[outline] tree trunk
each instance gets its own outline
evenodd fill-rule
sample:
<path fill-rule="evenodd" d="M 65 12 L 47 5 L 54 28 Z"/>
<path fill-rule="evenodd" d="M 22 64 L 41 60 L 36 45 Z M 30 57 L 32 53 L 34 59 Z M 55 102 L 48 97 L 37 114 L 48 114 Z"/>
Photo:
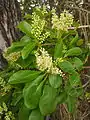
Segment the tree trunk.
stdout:
<path fill-rule="evenodd" d="M 0 0 L 0 49 L 4 49 L 6 45 L 7 46 L 11 46 L 9 45 L 18 38 L 20 37 L 20 35 L 19 31 L 16 27 L 21 19 L 20 5 L 19 4 L 17 0 Z"/>

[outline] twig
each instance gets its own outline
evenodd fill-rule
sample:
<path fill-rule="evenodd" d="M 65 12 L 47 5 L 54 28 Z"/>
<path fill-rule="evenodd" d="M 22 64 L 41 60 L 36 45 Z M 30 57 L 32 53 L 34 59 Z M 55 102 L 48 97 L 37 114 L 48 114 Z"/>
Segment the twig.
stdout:
<path fill-rule="evenodd" d="M 88 75 L 84 75 L 89 78 L 90 78 L 90 76 Z"/>
<path fill-rule="evenodd" d="M 52 43 L 44 43 L 46 44 L 42 44 L 42 46 L 54 46 L 56 44 Z"/>
<path fill-rule="evenodd" d="M 90 66 L 84 66 L 86 67 L 82 67 L 85 69 L 90 69 Z"/>
<path fill-rule="evenodd" d="M 74 2 L 68 1 L 67 3 L 67 7 L 79 10 L 89 13 L 90 13 L 90 11 L 87 10 L 83 8 L 77 6 Z M 73 6 L 71 5 L 70 7 L 70 4 L 73 4 Z"/>
<path fill-rule="evenodd" d="M 62 104 L 66 112 L 69 113 L 67 108 L 65 104 Z"/>
<path fill-rule="evenodd" d="M 62 108 L 61 104 L 60 106 L 59 104 L 60 116 L 60 117 L 58 118 L 63 119 Z"/>
<path fill-rule="evenodd" d="M 74 9 L 80 10 L 86 12 L 90 14 L 90 11 L 87 10 L 82 8 L 76 7 L 72 7 Z M 67 6 L 70 8 L 71 6 Z"/>
<path fill-rule="evenodd" d="M 90 80 L 81 87 L 84 88 L 90 83 L 90 82 Z"/>
<path fill-rule="evenodd" d="M 90 112 L 83 117 L 80 119 L 82 120 L 90 114 Z"/>
<path fill-rule="evenodd" d="M 84 88 L 90 83 L 90 79 L 81 87 Z M 89 78 L 90 78 L 90 76 L 86 75 L 85 76 Z"/>
<path fill-rule="evenodd" d="M 84 26 L 75 27 L 71 27 L 68 29 L 74 29 L 79 28 L 77 29 L 84 28 L 90 28 L 90 25 L 82 25 Z"/>
<path fill-rule="evenodd" d="M 85 83 L 85 84 L 80 87 L 75 88 L 77 89 L 84 88 L 90 83 L 90 79 Z M 90 76 L 86 75 L 85 76 L 89 78 L 90 78 L 90 77 Z"/>

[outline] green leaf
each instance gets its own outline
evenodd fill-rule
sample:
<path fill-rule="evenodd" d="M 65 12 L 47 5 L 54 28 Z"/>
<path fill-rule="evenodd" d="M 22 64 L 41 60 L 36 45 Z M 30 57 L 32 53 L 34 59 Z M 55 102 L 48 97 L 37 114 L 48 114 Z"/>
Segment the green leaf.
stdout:
<path fill-rule="evenodd" d="M 71 73 L 69 74 L 75 73 L 75 70 L 72 64 L 68 61 L 62 61 L 64 62 L 59 62 L 58 65 L 64 72 Z"/>
<path fill-rule="evenodd" d="M 62 57 L 63 53 L 62 50 L 63 52 L 63 41 L 62 40 L 56 44 L 55 49 L 54 56 L 55 58 Z"/>
<path fill-rule="evenodd" d="M 18 64 L 23 68 L 30 67 L 28 68 L 32 67 L 30 66 L 35 60 L 35 56 L 30 54 L 26 59 L 22 59 L 22 57 L 18 57 L 20 58 L 15 62 Z"/>
<path fill-rule="evenodd" d="M 31 37 L 33 37 L 33 35 L 31 33 L 31 25 L 25 21 L 23 21 L 19 23 L 18 28 L 27 35 Z"/>
<path fill-rule="evenodd" d="M 32 15 L 31 14 L 27 14 L 23 17 L 26 19 L 32 19 Z"/>
<path fill-rule="evenodd" d="M 39 104 L 39 100 L 42 92 L 42 87 L 43 87 L 44 81 L 41 80 L 43 79 L 44 75 L 39 76 L 36 80 L 33 81 L 32 84 L 29 85 L 27 88 L 25 87 L 23 91 L 23 96 L 24 96 L 24 102 L 27 108 L 34 109 L 37 108 L 38 105 Z M 42 81 L 42 82 L 41 81 Z M 40 82 L 41 82 L 41 83 Z M 40 84 L 39 83 L 40 83 Z M 39 85 L 38 85 L 39 84 Z"/>
<path fill-rule="evenodd" d="M 32 39 L 29 38 L 31 37 L 25 36 L 21 38 L 21 41 L 16 42 L 12 43 L 12 44 L 8 49 L 7 51 L 8 53 L 9 54 L 13 52 L 16 52 L 22 50 L 25 45 L 29 43 L 28 42 Z"/>
<path fill-rule="evenodd" d="M 77 97 L 82 97 L 83 99 L 84 90 L 82 86 L 81 87 L 76 89 L 77 91 Z"/>
<path fill-rule="evenodd" d="M 80 83 L 80 76 L 77 72 L 69 76 L 69 79 L 71 86 L 75 87 L 73 86 L 78 86 Z"/>
<path fill-rule="evenodd" d="M 77 33 L 76 35 L 72 40 L 69 45 L 70 46 L 74 45 L 77 41 L 79 37 Z"/>
<path fill-rule="evenodd" d="M 56 98 L 57 93 L 56 95 L 57 92 L 57 89 L 53 88 L 48 85 L 45 85 L 44 87 L 43 94 L 40 99 L 39 106 L 41 114 L 46 116 L 47 115 L 55 111 L 57 105 Z"/>
<path fill-rule="evenodd" d="M 19 111 L 18 115 L 18 119 L 21 120 L 28 120 L 29 119 L 29 115 L 31 111 L 29 110 L 31 109 L 29 109 L 23 105 L 22 106 Z"/>
<path fill-rule="evenodd" d="M 26 59 L 30 53 L 31 53 L 34 48 L 36 44 L 36 42 L 34 42 L 30 41 L 22 50 L 21 52 L 23 60 L 24 59 Z"/>
<path fill-rule="evenodd" d="M 65 57 L 70 56 L 78 56 L 82 54 L 82 51 L 79 47 L 75 47 L 70 49 L 65 53 Z"/>
<path fill-rule="evenodd" d="M 67 95 L 69 95 L 73 97 L 78 97 L 78 93 L 76 88 L 72 86 L 71 85 L 69 81 L 68 80 L 68 84 L 66 84 L 65 89 L 65 90 L 67 93 Z"/>
<path fill-rule="evenodd" d="M 59 88 L 62 83 L 62 77 L 58 74 L 54 75 L 54 74 L 50 75 L 49 76 L 49 82 L 51 86 L 55 88 Z"/>
<path fill-rule="evenodd" d="M 75 111 L 76 107 L 76 98 L 69 95 L 66 102 L 67 106 L 69 112 L 73 113 Z"/>
<path fill-rule="evenodd" d="M 22 91 L 21 91 L 18 89 L 17 93 L 15 90 L 13 96 L 12 95 L 12 100 L 11 104 L 12 106 L 16 106 L 21 100 L 23 98 Z"/>
<path fill-rule="evenodd" d="M 60 93 L 57 98 L 57 103 L 60 104 L 64 103 L 67 99 L 67 95 L 66 91 L 64 91 Z"/>
<path fill-rule="evenodd" d="M 83 63 L 79 58 L 75 57 L 75 59 L 74 57 L 72 61 L 74 66 L 79 72 L 83 67 Z"/>
<path fill-rule="evenodd" d="M 29 118 L 29 120 L 44 120 L 44 116 L 41 114 L 39 109 L 35 109 L 37 110 L 33 110 L 30 115 Z"/>
<path fill-rule="evenodd" d="M 79 46 L 83 45 L 84 41 L 85 40 L 81 39 L 77 41 L 77 46 Z"/>
<path fill-rule="evenodd" d="M 32 40 L 31 39 L 29 36 L 26 35 L 24 36 L 20 39 L 20 42 L 25 43 L 27 43 Z M 25 45 L 25 44 L 24 43 L 24 45 Z"/>
<path fill-rule="evenodd" d="M 68 92 L 67 94 L 73 97 L 78 97 L 78 93 L 77 89 L 76 89 L 72 87 Z"/>
<path fill-rule="evenodd" d="M 9 54 L 13 52 L 17 52 L 22 50 L 23 49 L 23 45 L 19 42 L 14 42 L 16 43 L 12 43 L 12 44 L 7 50 L 7 54 Z"/>
<path fill-rule="evenodd" d="M 10 77 L 9 82 L 10 84 L 14 84 L 23 83 L 30 82 L 38 77 L 41 72 L 37 71 L 32 71 L 34 70 L 30 71 L 32 70 L 21 70 L 15 73 Z"/>

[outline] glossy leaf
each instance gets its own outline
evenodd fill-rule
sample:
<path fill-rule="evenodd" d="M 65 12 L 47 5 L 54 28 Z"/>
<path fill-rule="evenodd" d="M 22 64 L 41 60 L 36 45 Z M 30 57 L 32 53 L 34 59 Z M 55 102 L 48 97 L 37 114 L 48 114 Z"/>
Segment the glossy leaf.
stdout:
<path fill-rule="evenodd" d="M 39 106 L 41 114 L 46 116 L 47 115 L 55 111 L 57 104 L 56 100 L 56 96 L 57 90 L 56 89 L 49 86 L 50 85 L 45 85 L 44 87 L 43 94 L 40 99 Z"/>
<path fill-rule="evenodd" d="M 73 87 L 79 85 L 80 83 L 80 76 L 77 72 L 69 76 L 69 80 L 72 87 L 73 85 Z"/>
<path fill-rule="evenodd" d="M 50 76 L 49 74 L 49 81 L 50 85 L 54 88 L 59 88 L 62 83 L 62 78 L 59 74 L 53 75 L 55 74 L 51 74 Z"/>
<path fill-rule="evenodd" d="M 65 90 L 68 96 L 69 95 L 73 97 L 77 97 L 78 93 L 77 94 L 77 89 L 74 88 L 76 87 L 71 86 L 70 82 L 68 81 L 69 84 L 66 84 Z"/>
<path fill-rule="evenodd" d="M 32 70 L 21 70 L 15 73 L 10 77 L 9 82 L 10 84 L 14 84 L 23 83 L 30 82 L 38 77 L 41 72 L 37 71 L 32 71 L 34 70 L 30 71 Z"/>
<path fill-rule="evenodd" d="M 30 41 L 22 50 L 21 52 L 23 60 L 24 59 L 26 59 L 30 53 L 31 53 L 34 48 L 36 44 L 35 42 Z"/>
<path fill-rule="evenodd" d="M 71 73 L 69 74 L 75 73 L 75 70 L 72 64 L 68 61 L 62 61 L 64 62 L 59 62 L 58 65 L 64 72 Z"/>
<path fill-rule="evenodd" d="M 68 93 L 68 95 L 72 96 L 73 97 L 78 97 L 78 93 L 77 89 L 76 89 L 72 87 Z"/>
<path fill-rule="evenodd" d="M 71 96 L 68 96 L 66 103 L 67 105 L 68 111 L 72 113 L 75 111 L 76 107 L 76 98 Z"/>
<path fill-rule="evenodd" d="M 31 25 L 25 21 L 23 21 L 19 23 L 18 28 L 27 35 L 31 37 L 33 37 L 33 35 L 31 33 Z"/>
<path fill-rule="evenodd" d="M 37 108 L 38 105 L 39 104 L 39 100 L 42 92 L 42 87 L 44 83 L 44 81 L 41 80 L 43 79 L 44 75 L 39 76 L 37 79 L 32 82 L 32 84 L 29 85 L 27 88 L 25 87 L 23 91 L 23 96 L 24 96 L 24 102 L 27 108 L 34 109 Z M 41 84 L 40 81 L 42 81 Z M 40 84 L 39 83 L 40 83 Z"/>
<path fill-rule="evenodd" d="M 35 109 L 37 110 L 32 110 L 32 111 L 29 117 L 29 120 L 44 120 L 44 116 L 41 114 L 39 109 Z"/>
<path fill-rule="evenodd" d="M 15 52 L 21 51 L 23 48 L 23 47 L 25 44 L 24 45 L 19 42 L 15 43 L 13 43 L 7 50 L 7 54 L 9 54 Z"/>
<path fill-rule="evenodd" d="M 77 33 L 76 35 L 71 41 L 69 45 L 69 46 L 73 46 L 78 40 L 79 37 Z"/>
<path fill-rule="evenodd" d="M 55 49 L 54 56 L 55 58 L 62 57 L 63 53 L 62 54 L 63 48 L 63 41 L 62 40 L 56 44 Z"/>
<path fill-rule="evenodd" d="M 72 61 L 74 66 L 78 71 L 82 69 L 83 65 L 83 63 L 79 58 L 75 57 L 75 59 L 74 57 Z"/>
<path fill-rule="evenodd" d="M 21 38 L 21 41 L 16 42 L 12 43 L 12 44 L 7 50 L 8 54 L 13 53 L 11 52 L 16 52 L 22 50 L 25 45 L 29 43 L 28 42 L 32 39 L 29 38 L 31 37 L 25 36 Z"/>
<path fill-rule="evenodd" d="M 31 39 L 29 36 L 26 35 L 24 36 L 20 39 L 20 42 L 27 43 L 32 40 Z M 25 45 L 25 44 L 24 43 L 24 45 Z"/>
<path fill-rule="evenodd" d="M 22 106 L 19 111 L 18 115 L 18 119 L 21 120 L 28 120 L 29 119 L 29 115 L 31 111 L 29 111 L 31 110 L 26 107 L 24 106 L 26 105 L 22 105 Z"/>
<path fill-rule="evenodd" d="M 17 64 L 23 68 L 25 68 L 30 67 L 28 68 L 32 67 L 30 66 L 35 60 L 35 56 L 30 54 L 26 59 L 21 58 L 23 57 L 19 57 L 19 58 L 16 62 Z"/>
<path fill-rule="evenodd" d="M 60 104 L 64 103 L 67 99 L 67 93 L 64 91 L 60 93 L 57 98 L 57 103 Z"/>
<path fill-rule="evenodd" d="M 79 47 L 75 47 L 70 49 L 65 53 L 65 57 L 70 56 L 78 56 L 82 54 L 82 51 Z"/>

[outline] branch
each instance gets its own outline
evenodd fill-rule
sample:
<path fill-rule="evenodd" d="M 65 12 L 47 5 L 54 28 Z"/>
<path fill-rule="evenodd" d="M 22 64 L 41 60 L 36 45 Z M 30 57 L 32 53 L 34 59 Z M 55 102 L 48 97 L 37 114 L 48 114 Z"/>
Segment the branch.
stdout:
<path fill-rule="evenodd" d="M 67 3 L 67 7 L 74 9 L 80 10 L 85 12 L 90 13 L 90 11 L 87 10 L 81 7 L 78 7 L 74 2 L 68 1 Z M 71 6 L 69 5 L 72 4 Z M 73 6 L 72 7 L 72 5 L 73 5 Z"/>
<path fill-rule="evenodd" d="M 89 114 L 90 116 L 90 112 L 88 113 L 84 116 L 83 115 L 82 120 L 88 116 Z"/>
<path fill-rule="evenodd" d="M 87 86 L 89 83 L 90 85 L 90 76 L 86 75 L 85 76 L 89 78 L 89 79 L 85 84 L 80 87 L 75 88 L 77 89 L 88 87 Z"/>
<path fill-rule="evenodd" d="M 56 44 L 52 43 L 44 43 L 46 44 L 42 44 L 42 46 L 54 46 Z"/>
<path fill-rule="evenodd" d="M 82 67 L 85 69 L 90 69 L 90 66 L 84 66 L 86 67 Z"/>
<path fill-rule="evenodd" d="M 74 29 L 79 28 L 77 29 L 84 28 L 90 28 L 90 25 L 82 25 L 84 26 L 74 27 L 69 27 L 69 29 Z"/>

